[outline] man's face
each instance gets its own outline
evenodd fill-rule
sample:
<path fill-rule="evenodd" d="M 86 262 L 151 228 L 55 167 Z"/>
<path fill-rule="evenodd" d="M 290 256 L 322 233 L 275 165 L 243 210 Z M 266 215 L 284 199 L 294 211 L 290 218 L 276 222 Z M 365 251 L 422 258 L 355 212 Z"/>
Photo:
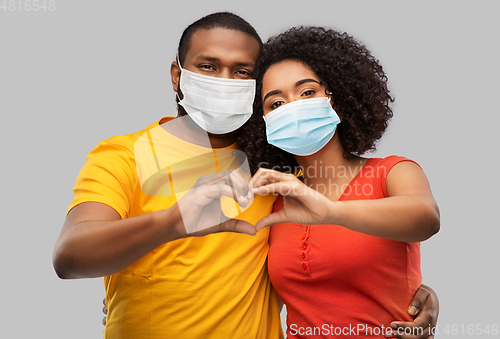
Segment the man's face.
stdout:
<path fill-rule="evenodd" d="M 260 48 L 259 44 L 256 39 L 244 32 L 222 28 L 215 28 L 211 29 L 199 29 L 192 35 L 189 47 L 182 67 L 192 72 L 215 77 L 235 79 L 251 79 L 254 68 L 259 54 Z M 180 70 L 175 60 L 171 67 L 171 73 L 173 89 L 177 92 L 178 88 L 180 74 Z"/>

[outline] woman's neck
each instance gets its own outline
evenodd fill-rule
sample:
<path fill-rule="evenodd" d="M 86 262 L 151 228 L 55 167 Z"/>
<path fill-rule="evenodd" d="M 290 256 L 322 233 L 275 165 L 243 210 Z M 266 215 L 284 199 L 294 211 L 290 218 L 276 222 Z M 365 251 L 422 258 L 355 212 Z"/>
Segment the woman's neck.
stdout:
<path fill-rule="evenodd" d="M 303 171 L 304 179 L 305 184 L 333 200 L 337 200 L 347 186 L 362 168 L 368 159 L 356 156 L 348 159 L 344 158 L 344 151 L 336 134 L 330 141 L 330 142 L 319 151 L 309 156 L 295 156 L 296 161 Z"/>

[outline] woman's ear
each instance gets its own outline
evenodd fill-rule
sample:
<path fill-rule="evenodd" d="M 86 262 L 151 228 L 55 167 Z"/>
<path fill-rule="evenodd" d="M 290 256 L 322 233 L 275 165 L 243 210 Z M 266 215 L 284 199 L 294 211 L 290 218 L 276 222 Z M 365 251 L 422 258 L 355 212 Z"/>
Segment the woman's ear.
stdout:
<path fill-rule="evenodd" d="M 181 72 L 179 67 L 177 61 L 173 61 L 170 68 L 171 79 L 173 90 L 176 92 L 178 92 L 179 86 L 180 74 Z"/>

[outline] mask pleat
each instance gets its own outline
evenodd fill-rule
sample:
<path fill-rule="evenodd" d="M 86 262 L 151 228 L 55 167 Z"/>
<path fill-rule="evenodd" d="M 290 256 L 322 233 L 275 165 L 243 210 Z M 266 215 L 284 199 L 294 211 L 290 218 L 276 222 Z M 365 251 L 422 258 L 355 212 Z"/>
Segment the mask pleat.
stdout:
<path fill-rule="evenodd" d="M 255 94 L 255 80 L 231 79 L 220 78 L 203 75 L 195 73 L 182 69 L 180 79 L 180 89 L 183 94 L 183 98 L 179 103 L 197 124 L 202 128 L 208 132 L 216 134 L 223 134 L 231 132 L 242 126 L 250 118 L 253 111 L 253 105 Z"/>
<path fill-rule="evenodd" d="M 340 120 L 338 116 L 331 106 L 327 97 L 320 98 L 305 99 L 286 104 L 265 116 L 267 140 L 271 144 L 284 150 L 292 154 L 304 156 L 313 154 L 325 146 L 331 139 L 335 133 L 336 127 Z"/>

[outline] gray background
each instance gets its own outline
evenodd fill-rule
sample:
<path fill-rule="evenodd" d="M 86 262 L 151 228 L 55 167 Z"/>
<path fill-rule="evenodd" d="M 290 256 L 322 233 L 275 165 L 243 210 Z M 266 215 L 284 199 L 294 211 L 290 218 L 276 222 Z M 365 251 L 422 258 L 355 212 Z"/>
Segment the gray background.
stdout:
<path fill-rule="evenodd" d="M 374 156 L 403 155 L 418 161 L 427 174 L 442 214 L 441 232 L 422 244 L 422 266 L 424 282 L 436 290 L 440 298 L 439 337 L 465 337 L 460 326 L 499 324 L 497 219 L 499 182 L 497 174 L 498 162 L 495 158 L 499 84 L 498 39 L 499 26 L 495 1 L 458 2 L 454 1 L 378 1 L 230 2 L 104 1 L 57 1 L 54 12 L 0 11 L 0 96 L 2 159 L 2 234 L 1 238 L 2 298 L 1 338 L 98 338 L 103 334 L 101 304 L 104 293 L 102 279 L 62 281 L 57 278 L 51 264 L 52 250 L 72 198 L 72 187 L 88 152 L 105 138 L 139 130 L 165 115 L 174 115 L 174 95 L 170 85 L 169 68 L 182 30 L 193 21 L 214 11 L 230 10 L 252 23 L 264 39 L 291 26 L 305 24 L 323 25 L 346 31 L 366 44 L 385 67 L 395 99 L 393 121 Z M 455 335 L 444 333 L 445 328 L 454 324 L 460 327 Z"/>

